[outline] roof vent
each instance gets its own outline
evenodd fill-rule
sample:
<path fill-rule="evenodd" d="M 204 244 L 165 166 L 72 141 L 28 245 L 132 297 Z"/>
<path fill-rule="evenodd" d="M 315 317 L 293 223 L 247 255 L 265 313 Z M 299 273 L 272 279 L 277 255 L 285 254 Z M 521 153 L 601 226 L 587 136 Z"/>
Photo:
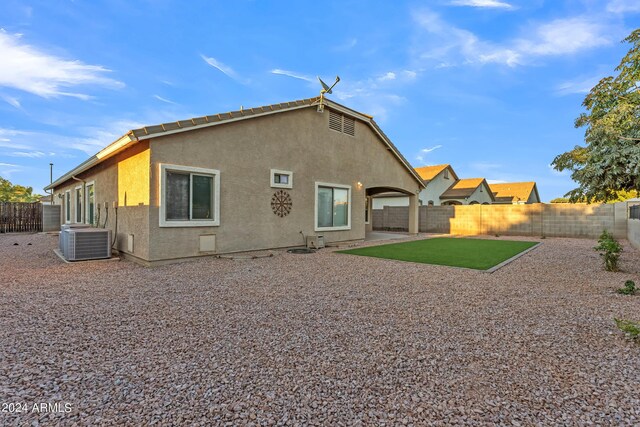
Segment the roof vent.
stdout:
<path fill-rule="evenodd" d="M 344 115 L 331 110 L 330 109 L 329 120 L 329 129 L 337 131 L 351 136 L 355 136 L 355 121 L 353 118 L 344 116 Z"/>

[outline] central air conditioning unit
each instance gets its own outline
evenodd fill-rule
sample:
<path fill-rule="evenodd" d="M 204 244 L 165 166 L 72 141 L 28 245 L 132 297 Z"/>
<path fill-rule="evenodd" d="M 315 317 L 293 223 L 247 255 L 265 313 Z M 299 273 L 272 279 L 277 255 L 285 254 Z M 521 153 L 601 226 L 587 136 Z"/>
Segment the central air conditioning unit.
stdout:
<path fill-rule="evenodd" d="M 61 226 L 61 230 L 59 236 L 59 248 L 60 252 L 64 254 L 64 249 L 66 246 L 66 239 L 67 235 L 66 231 L 71 229 L 90 228 L 91 226 L 92 225 L 84 224 L 64 224 Z"/>
<path fill-rule="evenodd" d="M 111 229 L 87 228 L 73 228 L 65 231 L 67 235 L 65 239 L 65 245 L 62 251 L 64 258 L 69 261 L 75 261 L 111 258 Z"/>

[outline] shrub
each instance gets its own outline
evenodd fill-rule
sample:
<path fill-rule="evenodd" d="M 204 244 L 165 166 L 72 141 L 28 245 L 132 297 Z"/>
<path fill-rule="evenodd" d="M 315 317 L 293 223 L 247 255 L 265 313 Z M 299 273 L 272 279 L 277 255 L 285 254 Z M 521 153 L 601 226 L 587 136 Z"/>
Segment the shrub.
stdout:
<path fill-rule="evenodd" d="M 600 236 L 598 241 L 599 245 L 593 248 L 597 251 L 601 252 L 600 255 L 604 258 L 605 270 L 610 271 L 618 271 L 618 261 L 620 256 L 620 252 L 622 252 L 622 246 L 618 242 L 611 234 L 604 230 Z"/>
<path fill-rule="evenodd" d="M 614 318 L 617 327 L 629 337 L 636 341 L 640 341 L 640 323 L 622 319 L 618 319 Z"/>
<path fill-rule="evenodd" d="M 625 283 L 623 288 L 620 288 L 616 290 L 617 293 L 625 295 L 634 295 L 637 291 L 635 283 L 633 280 L 627 280 Z"/>

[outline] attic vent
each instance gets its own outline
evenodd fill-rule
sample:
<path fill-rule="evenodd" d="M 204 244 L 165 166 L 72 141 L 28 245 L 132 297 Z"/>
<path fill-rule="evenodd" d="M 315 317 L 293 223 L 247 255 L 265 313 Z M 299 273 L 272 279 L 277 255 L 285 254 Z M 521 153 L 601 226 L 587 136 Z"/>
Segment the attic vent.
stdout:
<path fill-rule="evenodd" d="M 342 132 L 342 115 L 337 113 L 333 111 L 330 111 L 329 120 L 329 128 L 336 131 L 341 132 Z"/>
<path fill-rule="evenodd" d="M 352 118 L 344 116 L 344 115 L 330 110 L 329 119 L 329 128 L 331 129 L 351 136 L 355 136 L 355 120 Z"/>
<path fill-rule="evenodd" d="M 348 135 L 355 136 L 355 120 L 351 118 L 347 117 L 343 117 L 344 122 L 343 123 L 343 132 Z"/>

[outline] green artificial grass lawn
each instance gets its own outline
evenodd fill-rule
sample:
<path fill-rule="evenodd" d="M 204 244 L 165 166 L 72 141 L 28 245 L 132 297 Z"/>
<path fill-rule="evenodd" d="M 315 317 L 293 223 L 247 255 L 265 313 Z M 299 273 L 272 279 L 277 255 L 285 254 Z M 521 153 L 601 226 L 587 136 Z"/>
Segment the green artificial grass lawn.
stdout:
<path fill-rule="evenodd" d="M 482 270 L 486 270 L 500 263 L 537 244 L 537 242 L 474 239 L 466 238 L 433 238 L 407 242 L 374 246 L 342 251 L 340 253 L 431 264 L 461 267 Z"/>

